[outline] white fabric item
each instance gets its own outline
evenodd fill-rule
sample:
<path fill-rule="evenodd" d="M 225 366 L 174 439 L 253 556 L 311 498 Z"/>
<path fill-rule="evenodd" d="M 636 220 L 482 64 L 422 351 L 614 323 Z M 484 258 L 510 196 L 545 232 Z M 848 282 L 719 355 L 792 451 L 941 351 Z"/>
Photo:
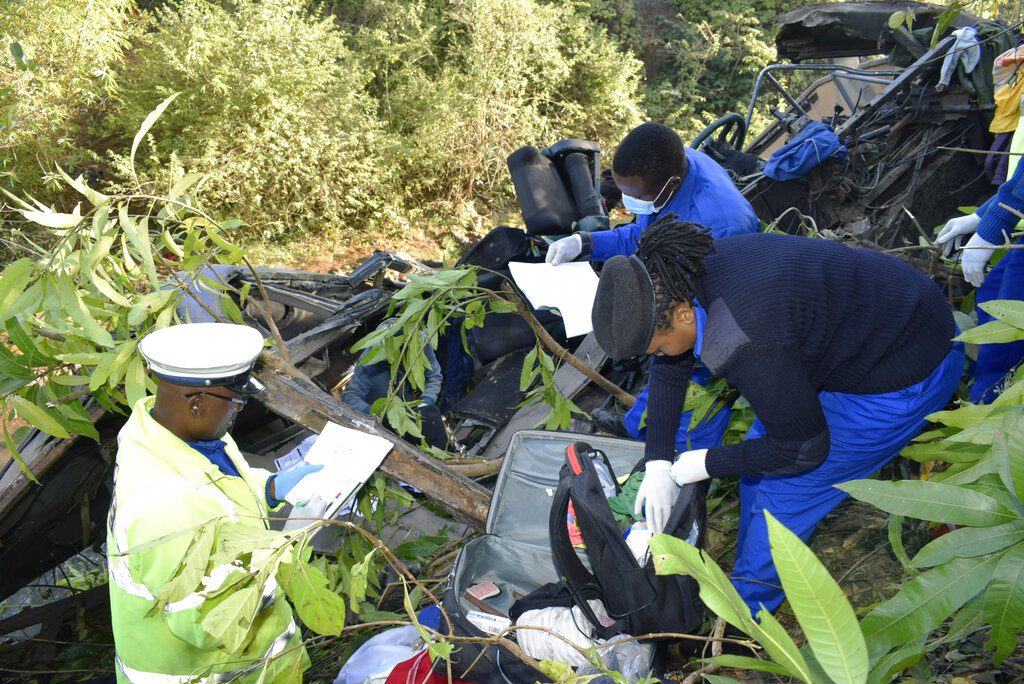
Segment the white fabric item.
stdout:
<path fill-rule="evenodd" d="M 364 643 L 348 659 L 335 679 L 333 684 L 371 684 L 384 683 L 395 666 L 409 659 L 425 648 L 415 626 L 409 625 L 391 629 L 376 635 Z"/>
<path fill-rule="evenodd" d="M 535 629 L 516 629 L 516 640 L 525 653 L 538 660 L 553 660 L 569 664 L 574 667 L 578 667 L 588 662 L 580 653 L 569 644 L 566 640 L 583 649 L 587 649 L 596 643 L 593 639 L 594 628 L 579 607 L 552 607 L 527 611 L 520 616 L 516 623 L 517 627 L 525 626 L 546 628 L 555 634 Z M 600 601 L 587 601 L 600 620 L 607 613 Z"/>
<path fill-rule="evenodd" d="M 680 488 L 674 481 L 671 474 L 671 463 L 666 460 L 654 460 L 647 462 L 645 468 L 646 473 L 637 493 L 634 509 L 634 516 L 639 518 L 642 511 L 651 534 L 659 534 L 663 532 L 672 509 L 678 497 Z"/>
<path fill-rule="evenodd" d="M 997 245 L 991 243 L 975 233 L 965 246 L 961 253 L 961 266 L 965 279 L 977 288 L 981 286 L 985 278 L 985 269 L 994 252 Z"/>
<path fill-rule="evenodd" d="M 145 336 L 139 344 L 139 351 L 147 361 L 150 368 L 156 375 L 203 380 L 236 376 L 249 370 L 263 347 L 263 337 L 257 330 L 245 325 L 221 323 L 189 323 L 161 328 Z"/>
<path fill-rule="evenodd" d="M 570 262 L 577 258 L 582 253 L 582 239 L 580 235 L 576 234 L 558 240 L 549 247 L 545 259 L 546 263 L 553 265 L 557 265 Z"/>
<path fill-rule="evenodd" d="M 680 486 L 709 479 L 709 475 L 706 468 L 706 461 L 707 449 L 700 449 L 680 453 L 671 467 L 670 472 L 673 480 Z"/>
<path fill-rule="evenodd" d="M 951 32 L 956 39 L 953 45 L 946 54 L 941 67 L 941 76 L 938 82 L 943 86 L 948 86 L 952 79 L 958 61 L 963 64 L 966 73 L 971 73 L 978 65 L 981 55 L 981 50 L 977 36 L 977 31 L 972 27 L 965 27 Z"/>

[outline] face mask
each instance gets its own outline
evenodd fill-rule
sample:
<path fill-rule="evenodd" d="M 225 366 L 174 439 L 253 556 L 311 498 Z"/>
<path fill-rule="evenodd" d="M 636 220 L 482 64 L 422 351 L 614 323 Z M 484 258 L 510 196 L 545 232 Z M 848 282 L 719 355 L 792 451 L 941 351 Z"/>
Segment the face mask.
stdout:
<path fill-rule="evenodd" d="M 654 201 L 648 201 L 639 199 L 623 193 L 621 198 L 624 208 L 629 212 L 635 215 L 648 215 L 656 213 L 662 209 L 668 200 L 660 206 L 656 206 Z M 668 186 L 677 177 L 671 177 L 665 184 L 656 196 L 655 200 L 662 195 Z"/>

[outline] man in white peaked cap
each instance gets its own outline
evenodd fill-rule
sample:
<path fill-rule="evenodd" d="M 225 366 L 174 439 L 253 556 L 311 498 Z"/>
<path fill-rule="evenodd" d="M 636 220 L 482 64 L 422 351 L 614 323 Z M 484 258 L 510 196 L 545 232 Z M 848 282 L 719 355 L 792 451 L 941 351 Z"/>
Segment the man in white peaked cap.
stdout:
<path fill-rule="evenodd" d="M 146 336 L 138 346 L 159 382 L 156 396 L 139 400 L 119 434 L 113 498 L 108 518 L 107 548 L 117 681 L 180 683 L 194 680 L 299 681 L 309 662 L 285 595 L 272 577 L 266 584 L 262 602 L 253 616 L 241 616 L 240 626 L 250 632 L 239 651 L 231 652 L 222 640 L 203 628 L 200 615 L 206 597 L 201 590 L 159 608 L 158 595 L 185 559 L 214 551 L 218 541 L 200 533 L 216 519 L 265 531 L 269 514 L 301 478 L 323 466 L 306 465 L 276 476 L 247 464 L 228 432 L 248 395 L 262 388 L 248 375 L 264 343 L 261 334 L 248 326 L 219 323 L 196 323 L 163 328 Z M 229 565 L 217 568 L 201 580 L 206 587 L 218 586 L 234 572 L 248 572 L 247 568 Z"/>

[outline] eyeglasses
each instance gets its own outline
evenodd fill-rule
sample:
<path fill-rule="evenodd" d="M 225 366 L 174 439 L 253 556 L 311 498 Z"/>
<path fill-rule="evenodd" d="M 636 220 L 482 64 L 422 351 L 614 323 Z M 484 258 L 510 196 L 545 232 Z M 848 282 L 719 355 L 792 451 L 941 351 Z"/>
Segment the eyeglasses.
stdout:
<path fill-rule="evenodd" d="M 247 395 L 239 398 L 229 397 L 209 392 L 201 391 L 197 391 L 182 395 L 186 398 L 189 398 L 197 396 L 207 396 L 232 403 L 240 408 L 246 406 L 248 399 Z"/>

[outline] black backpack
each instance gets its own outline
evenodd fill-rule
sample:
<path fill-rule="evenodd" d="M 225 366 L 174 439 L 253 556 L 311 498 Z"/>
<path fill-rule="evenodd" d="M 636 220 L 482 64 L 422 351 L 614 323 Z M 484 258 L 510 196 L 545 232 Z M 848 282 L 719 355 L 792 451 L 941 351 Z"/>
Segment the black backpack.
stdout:
<path fill-rule="evenodd" d="M 615 521 L 591 458 L 608 458 L 584 442 L 575 442 L 566 449 L 566 463 L 561 469 L 559 485 L 555 493 L 550 516 L 550 537 L 556 569 L 566 585 L 573 604 L 579 607 L 595 627 L 597 636 L 605 638 L 624 632 L 636 636 L 653 633 L 694 633 L 704 622 L 704 607 L 699 598 L 699 586 L 691 577 L 680 575 L 657 576 L 649 556 L 644 566 L 639 565 L 623 539 L 621 530 Z M 696 532 L 696 546 L 701 549 L 705 542 L 706 504 L 706 484 L 684 485 L 668 521 L 664 532 L 685 540 Z M 570 500 L 586 547 L 585 551 L 592 570 L 588 570 L 573 548 L 567 529 L 567 516 Z M 586 602 L 591 599 L 600 599 L 615 622 L 611 626 L 603 625 Z M 643 465 L 642 460 L 633 471 Z"/>

